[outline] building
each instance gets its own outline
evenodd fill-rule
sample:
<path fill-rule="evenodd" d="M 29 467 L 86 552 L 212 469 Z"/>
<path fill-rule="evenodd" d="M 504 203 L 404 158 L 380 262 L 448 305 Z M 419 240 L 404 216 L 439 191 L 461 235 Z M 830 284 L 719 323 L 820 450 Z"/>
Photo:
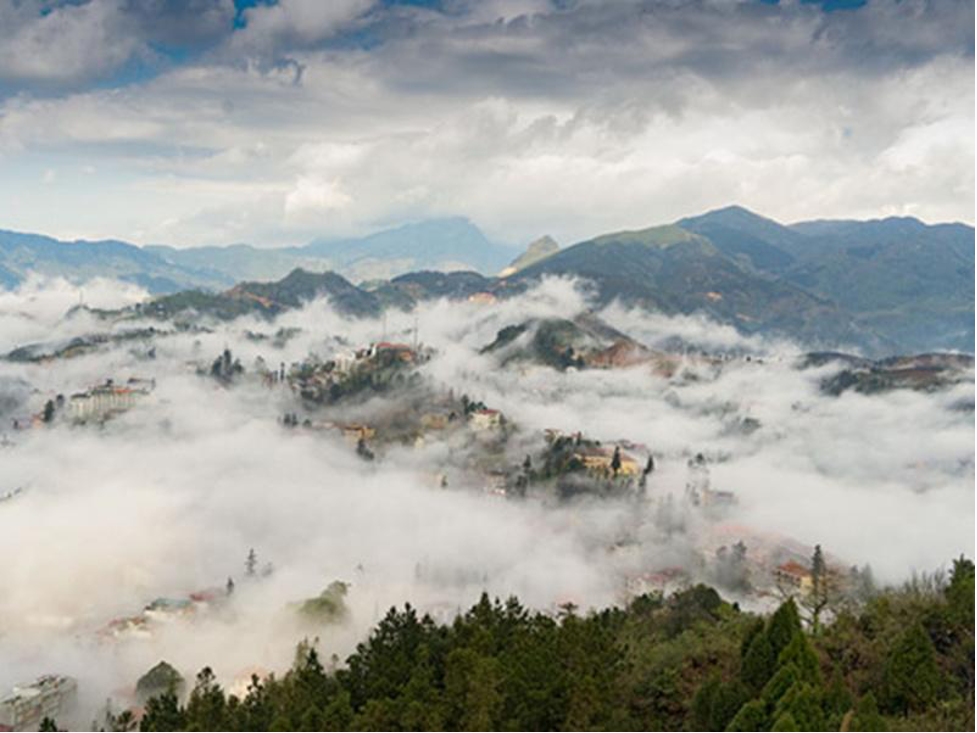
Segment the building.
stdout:
<path fill-rule="evenodd" d="M 787 590 L 795 591 L 805 594 L 811 591 L 813 584 L 813 579 L 810 570 L 796 561 L 788 561 L 775 567 L 773 572 L 774 578 L 778 586 Z"/>
<path fill-rule="evenodd" d="M 56 719 L 68 711 L 74 703 L 77 695 L 77 683 L 75 679 L 61 675 L 43 675 L 31 684 L 14 686 L 10 694 L 0 702 L 0 726 L 5 726 L 9 730 L 37 730 L 44 718 Z"/>
<path fill-rule="evenodd" d="M 641 472 L 641 468 L 636 460 L 631 455 L 619 450 L 619 464 L 616 473 L 613 468 L 615 449 L 603 446 L 583 444 L 573 454 L 583 465 L 586 470 L 599 476 L 609 476 L 613 475 L 627 477 L 637 476 Z"/>
<path fill-rule="evenodd" d="M 70 418 L 78 422 L 85 422 L 89 420 L 102 420 L 132 408 L 139 398 L 149 394 L 155 388 L 155 381 L 135 378 L 130 378 L 125 385 L 117 385 L 111 380 L 107 380 L 105 384 L 94 387 L 84 392 L 72 395 L 67 405 Z"/>
<path fill-rule="evenodd" d="M 350 424 L 341 426 L 342 433 L 346 441 L 352 445 L 357 445 L 360 440 L 370 440 L 374 438 L 376 434 L 376 430 L 370 426 L 359 424 Z"/>
<path fill-rule="evenodd" d="M 374 345 L 374 353 L 378 356 L 382 354 L 391 354 L 402 361 L 410 363 L 415 361 L 416 355 L 414 351 L 409 345 L 401 343 L 381 342 Z"/>
<path fill-rule="evenodd" d="M 679 567 L 669 567 L 663 569 L 630 577 L 625 580 L 625 593 L 627 598 L 632 598 L 651 593 L 656 593 L 666 596 L 689 585 L 689 575 L 685 570 Z"/>
<path fill-rule="evenodd" d="M 484 431 L 498 429 L 502 427 L 503 423 L 503 415 L 499 410 L 491 409 L 475 409 L 469 416 L 469 423 L 474 430 L 479 431 Z"/>

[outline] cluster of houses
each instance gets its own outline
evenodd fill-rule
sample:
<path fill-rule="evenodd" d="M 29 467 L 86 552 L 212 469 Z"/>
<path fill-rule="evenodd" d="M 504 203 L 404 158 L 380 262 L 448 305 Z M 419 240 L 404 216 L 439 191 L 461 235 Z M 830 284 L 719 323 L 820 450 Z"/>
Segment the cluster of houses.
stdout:
<path fill-rule="evenodd" d="M 62 675 L 47 674 L 30 683 L 14 686 L 8 695 L 0 701 L 0 731 L 23 731 L 38 730 L 44 718 L 54 720 L 63 716 L 75 703 L 77 695 L 77 683 L 74 678 Z"/>
<path fill-rule="evenodd" d="M 58 419 L 66 419 L 74 423 L 103 422 L 134 407 L 139 401 L 152 393 L 155 388 L 155 380 L 133 377 L 120 384 L 111 379 L 84 391 L 73 394 L 67 399 L 62 393 L 47 400 L 38 412 L 24 416 L 20 416 L 12 418 L 11 427 L 16 431 L 30 430 L 53 422 Z"/>
<path fill-rule="evenodd" d="M 179 620 L 187 620 L 201 613 L 220 606 L 227 600 L 229 594 L 233 589 L 233 585 L 226 588 L 212 588 L 191 593 L 185 598 L 160 597 L 145 606 L 141 612 L 135 615 L 113 619 L 97 633 L 102 640 L 118 640 L 138 638 L 151 638 L 156 627 Z"/>
<path fill-rule="evenodd" d="M 374 375 L 379 377 L 385 370 L 388 375 L 401 367 L 418 365 L 430 357 L 430 352 L 407 344 L 381 341 L 359 349 L 337 352 L 327 360 L 311 359 L 298 364 L 293 364 L 286 374 L 283 366 L 279 373 L 269 372 L 266 376 L 266 384 L 287 383 L 290 388 L 305 399 L 315 402 L 331 402 L 351 388 L 357 377 Z"/>

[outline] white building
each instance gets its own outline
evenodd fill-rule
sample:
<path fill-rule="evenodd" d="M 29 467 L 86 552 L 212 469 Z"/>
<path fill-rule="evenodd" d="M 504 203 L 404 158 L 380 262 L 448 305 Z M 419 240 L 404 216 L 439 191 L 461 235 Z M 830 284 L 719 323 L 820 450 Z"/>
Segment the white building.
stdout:
<path fill-rule="evenodd" d="M 117 413 L 126 411 L 136 404 L 137 399 L 150 393 L 155 386 L 155 381 L 132 378 L 124 385 L 116 385 L 110 379 L 104 384 L 90 389 L 85 392 L 72 395 L 69 401 L 68 409 L 70 418 L 79 422 L 103 419 Z"/>
<path fill-rule="evenodd" d="M 37 730 L 45 717 L 55 719 L 64 714 L 74 702 L 77 694 L 77 683 L 73 678 L 60 675 L 46 675 L 38 678 L 33 684 L 15 686 L 9 695 L 0 702 L 0 724 L 8 729 L 22 731 Z"/>

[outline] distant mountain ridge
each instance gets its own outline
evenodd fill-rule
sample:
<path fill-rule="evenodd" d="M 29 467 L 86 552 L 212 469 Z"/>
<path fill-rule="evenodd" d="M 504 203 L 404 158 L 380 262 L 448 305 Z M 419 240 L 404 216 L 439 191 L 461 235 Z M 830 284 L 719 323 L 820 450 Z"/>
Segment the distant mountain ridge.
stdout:
<path fill-rule="evenodd" d="M 31 272 L 77 276 L 110 275 L 142 284 L 155 293 L 196 288 L 150 305 L 146 312 L 202 312 L 224 318 L 254 311 L 271 315 L 325 294 L 343 311 L 355 315 L 374 315 L 387 307 L 408 308 L 428 298 L 502 298 L 521 293 L 545 276 L 569 276 L 588 282 L 597 305 L 618 301 L 671 314 L 700 313 L 743 332 L 787 336 L 814 348 L 857 347 L 874 356 L 937 350 L 974 351 L 974 228 L 959 224 L 928 225 L 909 217 L 866 221 L 811 221 L 785 226 L 735 205 L 665 225 L 606 234 L 560 249 L 553 240 L 540 239 L 513 261 L 511 250 L 491 244 L 467 219 L 447 219 L 408 225 L 354 240 L 322 241 L 284 250 L 259 250 L 244 246 L 182 250 L 160 247 L 141 248 L 121 242 L 60 243 L 47 237 L 0 232 L 0 282 L 10 287 Z M 348 280 L 379 269 L 387 274 L 375 275 L 359 287 Z M 513 263 L 497 278 L 482 273 L 497 272 L 508 262 Z M 229 272 L 247 272 L 249 277 L 230 277 Z M 338 262 L 339 272 L 329 272 L 331 262 Z"/>
<path fill-rule="evenodd" d="M 472 270 L 494 274 L 513 257 L 513 249 L 492 242 L 469 220 L 458 217 L 413 223 L 358 238 L 335 240 L 318 239 L 300 247 L 269 249 L 243 244 L 181 248 L 162 245 L 138 246 L 124 242 L 65 242 L 41 235 L 0 231 L 0 287 L 13 288 L 31 274 L 83 279 L 99 275 L 135 282 L 158 295 L 190 288 L 221 290 L 241 281 L 281 279 L 297 268 L 309 271 L 336 271 L 353 280 L 386 279 L 408 272 L 420 270 Z"/>

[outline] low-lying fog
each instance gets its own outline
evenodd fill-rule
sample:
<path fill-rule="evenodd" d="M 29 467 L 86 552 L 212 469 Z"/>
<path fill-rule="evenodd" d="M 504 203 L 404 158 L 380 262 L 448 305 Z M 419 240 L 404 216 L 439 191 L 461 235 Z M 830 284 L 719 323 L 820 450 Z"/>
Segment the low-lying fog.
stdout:
<path fill-rule="evenodd" d="M 572 282 L 551 280 L 521 298 L 492 305 L 438 301 L 384 320 L 345 320 L 320 300 L 269 323 L 251 317 L 216 326 L 214 332 L 169 335 L 155 339 L 155 360 L 129 342 L 75 358 L 36 364 L 0 362 L 0 417 L 7 444 L 0 449 L 0 495 L 24 488 L 0 507 L 0 691 L 49 671 L 78 676 L 82 698 L 92 703 L 123 694 L 148 668 L 163 658 L 188 675 L 209 663 L 226 683 L 254 669 L 284 668 L 302 636 L 320 636 L 323 651 L 343 658 L 389 606 L 406 602 L 446 614 L 473 603 L 483 589 L 546 610 L 569 600 L 583 607 L 621 602 L 623 576 L 679 563 L 694 551 L 691 539 L 661 536 L 652 522 L 656 495 L 682 497 L 690 454 L 729 455 L 711 467 L 714 487 L 734 492 L 739 501 L 715 532 L 731 538 L 779 535 L 824 549 L 847 565 L 870 564 L 878 580 L 897 583 L 915 570 L 934 570 L 974 547 L 974 414 L 949 407 L 974 396 L 973 383 L 934 393 L 822 396 L 817 382 L 838 366 L 799 371 L 794 360 L 803 350 L 788 343 L 749 339 L 695 317 L 674 319 L 611 307 L 600 317 L 650 347 L 677 336 L 713 350 L 739 349 L 753 358 L 726 362 L 718 374 L 703 366 L 701 380 L 671 381 L 645 367 L 559 372 L 542 367 L 500 369 L 491 355 L 478 355 L 500 328 L 537 316 L 571 317 L 587 304 Z M 249 372 L 259 354 L 272 366 L 303 360 L 311 351 L 327 357 L 339 335 L 355 347 L 382 338 L 411 340 L 416 322 L 418 340 L 437 352 L 421 369 L 430 381 L 500 409 L 519 430 L 513 441 L 532 444 L 546 427 L 645 444 L 659 459 L 644 503 L 604 500 L 565 504 L 507 500 L 453 480 L 446 490 L 435 480 L 455 449 L 430 439 L 421 448 L 393 448 L 375 462 L 364 462 L 342 438 L 282 427 L 285 412 L 307 413 L 288 389 L 246 380 L 230 389 L 195 373 L 189 362 L 208 364 L 227 346 Z M 112 328 L 86 312 L 64 313 L 79 301 L 79 289 L 63 281 L 35 282 L 0 296 L 0 353 L 33 341 L 65 339 Z M 26 431 L 10 430 L 12 417 L 40 411 L 46 399 L 133 376 L 156 379 L 156 390 L 135 408 L 100 427 L 62 423 Z M 115 640 L 98 633 L 114 618 L 135 615 L 151 600 L 224 585 L 230 576 L 235 580 L 234 603 L 220 612 L 162 626 L 148 639 Z M 287 605 L 315 595 L 336 579 L 349 582 L 350 623 L 311 629 L 297 625 Z M 146 295 L 131 286 L 101 280 L 84 286 L 85 304 L 103 307 L 132 304 Z M 245 338 L 245 331 L 269 333 L 293 325 L 303 332 L 280 348 Z M 268 577 L 244 578 L 248 549 L 275 569 Z M 731 419 L 758 419 L 760 428 L 749 434 L 730 429 Z M 639 541 L 637 552 L 609 551 L 623 535 Z"/>

